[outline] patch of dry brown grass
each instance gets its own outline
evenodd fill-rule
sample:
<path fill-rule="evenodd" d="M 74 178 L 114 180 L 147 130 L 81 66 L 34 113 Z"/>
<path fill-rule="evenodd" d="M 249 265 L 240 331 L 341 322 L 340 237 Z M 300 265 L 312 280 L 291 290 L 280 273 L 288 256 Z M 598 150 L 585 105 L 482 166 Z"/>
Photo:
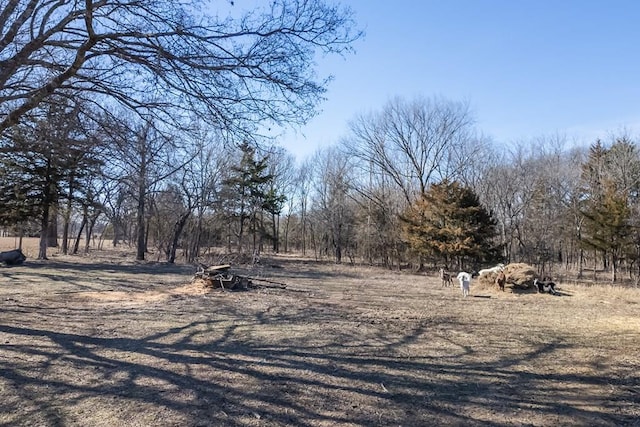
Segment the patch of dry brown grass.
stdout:
<path fill-rule="evenodd" d="M 22 238 L 22 252 L 29 258 L 33 258 L 37 257 L 39 250 L 39 239 L 35 238 Z M 0 237 L 0 251 L 6 251 L 19 248 L 20 243 L 19 238 L 15 237 Z"/>
<path fill-rule="evenodd" d="M 0 237 L 0 251 L 6 251 L 19 248 L 21 245 L 22 252 L 26 255 L 28 259 L 33 259 L 37 258 L 39 251 L 39 238 L 31 237 L 23 237 L 21 242 L 18 237 Z M 111 252 L 114 252 L 131 254 L 132 249 L 119 248 L 99 252 L 102 254 L 107 254 Z M 61 255 L 60 248 L 58 247 L 47 248 L 47 255 L 54 257 Z M 84 248 L 84 241 L 81 241 L 81 248 Z M 87 256 L 89 255 L 81 253 L 77 256 Z M 95 252 L 96 248 L 92 246 L 92 248 Z"/>
<path fill-rule="evenodd" d="M 442 288 L 437 277 L 283 257 L 265 260 L 261 267 L 246 267 L 246 274 L 288 283 L 287 289 L 255 289 L 245 292 L 207 291 L 191 281 L 195 268 L 154 263 L 138 263 L 110 252 L 85 257 L 61 257 L 1 269 L 0 310 L 0 425 L 151 425 L 346 426 L 369 425 L 603 425 L 634 425 L 640 414 L 638 343 L 640 339 L 640 293 L 636 289 L 559 284 L 560 298 L 546 294 L 488 291 L 472 281 L 471 296 L 463 299 L 458 287 Z"/>

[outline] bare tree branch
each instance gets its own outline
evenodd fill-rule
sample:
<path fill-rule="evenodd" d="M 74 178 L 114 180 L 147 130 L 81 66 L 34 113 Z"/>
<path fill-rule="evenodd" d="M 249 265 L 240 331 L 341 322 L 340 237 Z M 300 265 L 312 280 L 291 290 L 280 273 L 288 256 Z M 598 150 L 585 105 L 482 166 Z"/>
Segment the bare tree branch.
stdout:
<path fill-rule="evenodd" d="M 317 78 L 313 66 L 317 52 L 342 54 L 351 50 L 352 42 L 361 35 L 353 29 L 353 17 L 349 9 L 328 5 L 320 0 L 275 0 L 267 10 L 247 13 L 237 18 L 215 18 L 219 4 L 213 1 L 133 0 L 87 0 L 81 1 L 13 0 L 0 7 L 0 132 L 14 125 L 52 94 L 68 89 L 95 94 L 135 110 L 146 109 L 164 119 L 189 112 L 221 127 L 242 131 L 266 119 L 278 124 L 303 123 L 312 117 L 330 78 Z M 149 99 L 163 99 L 165 103 L 150 105 Z"/>

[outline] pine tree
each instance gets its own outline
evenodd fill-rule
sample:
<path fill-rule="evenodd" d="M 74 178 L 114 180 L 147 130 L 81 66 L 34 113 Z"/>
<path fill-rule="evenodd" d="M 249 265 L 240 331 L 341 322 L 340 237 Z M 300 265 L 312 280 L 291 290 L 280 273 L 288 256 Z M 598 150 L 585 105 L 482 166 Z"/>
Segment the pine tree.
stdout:
<path fill-rule="evenodd" d="M 6 225 L 20 225 L 30 221 L 39 221 L 41 230 L 41 243 L 38 257 L 45 260 L 47 248 L 56 242 L 55 227 L 57 218 L 55 213 L 59 211 L 61 199 L 68 199 L 66 207 L 69 212 L 72 204 L 82 191 L 82 187 L 87 176 L 99 169 L 101 162 L 95 152 L 97 142 L 87 134 L 78 116 L 76 106 L 65 104 L 62 99 L 60 104 L 47 105 L 42 111 L 46 119 L 35 119 L 14 127 L 5 137 L 0 140 L 0 223 Z M 68 218 L 65 224 L 68 228 Z"/>
<path fill-rule="evenodd" d="M 616 282 L 619 263 L 628 249 L 633 246 L 633 228 L 631 224 L 631 211 L 626 196 L 617 191 L 613 182 L 606 182 L 599 197 L 589 199 L 583 212 L 587 233 L 582 241 L 585 246 L 601 252 L 611 261 L 612 282 Z"/>
<path fill-rule="evenodd" d="M 583 247 L 594 250 L 602 255 L 606 267 L 610 267 L 612 281 L 617 281 L 617 272 L 620 262 L 626 255 L 634 251 L 637 234 L 633 225 L 632 200 L 637 199 L 640 162 L 634 145 L 623 139 L 617 141 L 609 148 L 604 147 L 599 140 L 590 148 L 589 157 L 582 169 L 583 189 L 583 197 L 581 213 L 584 218 L 584 234 L 581 241 Z"/>
<path fill-rule="evenodd" d="M 269 157 L 257 158 L 256 148 L 246 142 L 240 145 L 242 156 L 239 164 L 230 169 L 230 175 L 223 183 L 223 191 L 226 201 L 227 209 L 238 221 L 237 237 L 238 251 L 242 252 L 242 240 L 248 223 L 253 237 L 252 246 L 255 253 L 261 243 L 256 240 L 265 233 L 261 219 L 261 215 L 263 211 L 270 213 L 279 213 L 285 198 L 270 190 L 274 175 L 267 173 Z"/>
<path fill-rule="evenodd" d="M 492 261 L 498 257 L 498 248 L 493 244 L 496 222 L 482 205 L 474 192 L 456 182 L 445 181 L 432 185 L 402 216 L 404 238 L 412 251 L 421 257 L 443 262 L 448 266 L 454 259 L 461 267 L 469 262 L 478 263 Z"/>

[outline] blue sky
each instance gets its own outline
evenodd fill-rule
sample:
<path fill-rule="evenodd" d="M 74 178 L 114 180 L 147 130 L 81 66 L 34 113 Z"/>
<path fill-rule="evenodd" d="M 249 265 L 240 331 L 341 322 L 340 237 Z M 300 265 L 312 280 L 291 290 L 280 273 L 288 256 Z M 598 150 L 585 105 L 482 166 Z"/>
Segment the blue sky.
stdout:
<path fill-rule="evenodd" d="M 400 96 L 407 99 L 436 96 L 455 101 L 468 101 L 476 119 L 478 130 L 498 143 L 526 141 L 536 137 L 561 134 L 580 143 L 590 144 L 595 138 L 621 132 L 624 127 L 635 136 L 640 128 L 640 1 L 607 0 L 425 0 L 421 1 L 343 0 L 342 4 L 351 6 L 366 36 L 355 43 L 356 53 L 345 58 L 325 58 L 318 62 L 319 75 L 331 74 L 336 78 L 331 84 L 320 114 L 298 132 L 288 132 L 279 142 L 300 159 L 313 153 L 317 148 L 334 144 L 348 132 L 348 122 L 358 114 L 380 110 L 391 97 Z"/>

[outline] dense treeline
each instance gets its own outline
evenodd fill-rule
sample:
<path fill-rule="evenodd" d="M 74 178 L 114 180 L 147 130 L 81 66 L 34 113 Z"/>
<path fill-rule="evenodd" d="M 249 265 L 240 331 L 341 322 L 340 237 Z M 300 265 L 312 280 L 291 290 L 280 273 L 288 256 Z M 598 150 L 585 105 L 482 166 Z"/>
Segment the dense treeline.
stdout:
<path fill-rule="evenodd" d="M 376 115 L 352 122 L 352 133 L 334 147 L 322 149 L 298 165 L 281 147 L 245 142 L 230 145 L 220 134 L 200 125 L 195 132 L 172 135 L 162 132 L 148 122 L 134 126 L 111 125 L 110 132 L 79 125 L 72 107 L 65 109 L 67 116 L 48 110 L 50 121 L 15 127 L 11 137 L 2 141 L 2 223 L 20 233 L 41 232 L 46 249 L 54 217 L 62 251 L 76 253 L 90 248 L 78 246 L 94 236 L 110 245 L 129 245 L 138 249 L 141 260 L 150 252 L 171 262 L 180 256 L 189 262 L 213 250 L 232 253 L 293 252 L 338 262 L 370 263 L 395 268 L 408 265 L 419 266 L 475 267 L 498 261 L 531 263 L 543 272 L 555 264 L 583 275 L 585 270 L 608 270 L 615 281 L 623 271 L 626 277 L 637 277 L 640 255 L 638 196 L 640 192 L 640 159 L 636 143 L 624 134 L 583 147 L 567 147 L 558 136 L 507 146 L 478 138 L 471 118 L 453 118 L 446 115 L 469 115 L 463 106 L 442 99 L 393 100 Z M 447 129 L 444 123 L 467 122 L 457 129 Z M 426 122 L 411 123 L 417 117 Z M 392 129 L 397 135 L 384 134 Z"/>
<path fill-rule="evenodd" d="M 12 2 L 0 14 L 6 22 L 1 39 L 13 42 L 0 46 L 0 63 L 12 65 L 0 74 L 0 226 L 17 234 L 41 236 L 40 258 L 46 258 L 49 246 L 58 245 L 65 254 L 90 251 L 90 243 L 133 246 L 140 261 L 151 253 L 173 263 L 178 257 L 190 262 L 214 250 L 232 253 L 297 252 L 320 259 L 381 265 L 389 268 L 420 267 L 474 268 L 497 261 L 531 263 L 543 273 L 560 265 L 580 276 L 588 271 L 607 270 L 614 282 L 623 276 L 637 280 L 640 270 L 639 198 L 640 159 L 636 142 L 625 133 L 571 147 L 559 136 L 506 144 L 482 137 L 466 104 L 439 98 L 393 99 L 372 113 L 355 117 L 342 141 L 298 163 L 275 142 L 259 137 L 259 128 L 312 115 L 327 82 L 317 82 L 307 66 L 316 50 L 342 53 L 356 37 L 350 34 L 350 11 L 327 7 L 322 2 L 278 1 L 263 15 L 251 14 L 250 18 L 209 23 L 212 33 L 192 21 L 189 9 L 171 2 L 153 3 L 173 13 L 153 28 L 139 18 L 152 11 L 115 0 L 94 5 L 87 1 L 85 11 L 60 9 L 48 15 L 33 11 L 20 2 Z M 118 28 L 108 10 L 109 5 L 132 17 L 129 28 Z M 68 35 L 87 33 L 85 45 Z M 59 48 L 82 56 L 50 54 Z M 157 88 L 163 86 L 165 102 L 159 102 Z M 211 82 L 219 83 L 220 93 L 211 93 Z M 113 66 L 103 82 L 98 75 Z M 142 85 L 133 88 L 127 76 Z M 271 31 L 251 31 L 250 25 Z"/>

